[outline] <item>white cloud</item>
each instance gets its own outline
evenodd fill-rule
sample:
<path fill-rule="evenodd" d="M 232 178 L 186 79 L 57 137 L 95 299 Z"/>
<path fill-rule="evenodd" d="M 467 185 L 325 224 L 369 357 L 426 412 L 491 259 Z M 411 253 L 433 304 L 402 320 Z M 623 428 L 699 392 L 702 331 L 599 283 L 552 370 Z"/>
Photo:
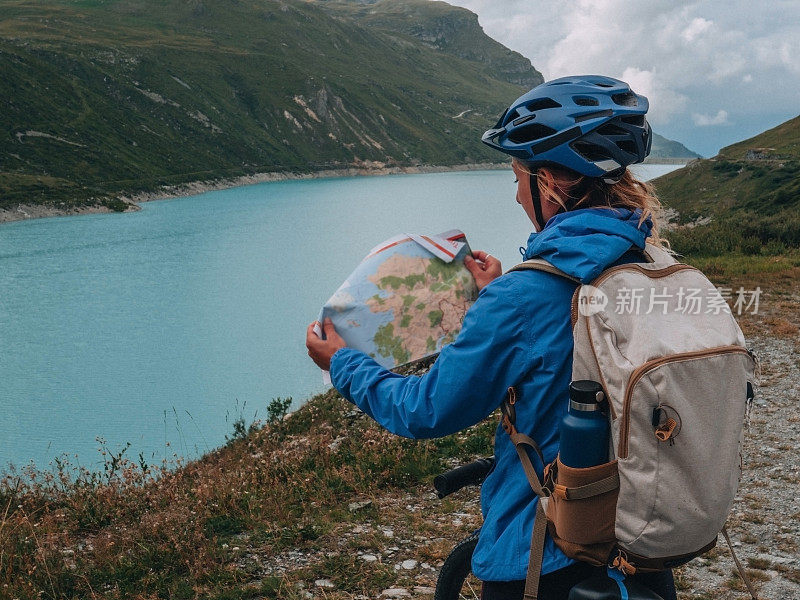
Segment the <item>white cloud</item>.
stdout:
<path fill-rule="evenodd" d="M 714 23 L 701 17 L 698 17 L 693 19 L 687 27 L 682 31 L 681 36 L 686 42 L 692 42 L 699 36 L 710 29 Z"/>
<path fill-rule="evenodd" d="M 620 78 L 627 83 L 638 93 L 645 95 L 650 102 L 651 109 L 648 116 L 648 120 L 655 125 L 664 124 L 674 115 L 683 111 L 687 105 L 689 100 L 687 96 L 675 90 L 667 88 L 666 81 L 656 75 L 656 71 L 643 71 L 635 67 L 628 67 L 622 73 Z"/>
<path fill-rule="evenodd" d="M 651 108 L 648 118 L 662 130 L 687 129 L 698 115 L 701 121 L 720 120 L 717 106 L 725 105 L 728 124 L 740 125 L 752 135 L 758 115 L 784 115 L 788 118 L 797 114 L 797 98 L 800 93 L 800 3 L 795 0 L 773 0 L 768 10 L 755 9 L 749 0 L 562 0 L 502 0 L 447 0 L 477 13 L 481 24 L 489 35 L 528 57 L 547 79 L 576 74 L 597 73 L 628 80 L 636 90 L 648 96 Z M 730 143 L 736 140 L 736 127 L 727 128 Z M 698 135 L 698 143 L 710 144 L 706 138 Z"/>
<path fill-rule="evenodd" d="M 712 116 L 696 113 L 692 113 L 692 119 L 697 127 L 703 127 L 729 124 L 727 111 L 723 110 L 719 110 L 716 115 Z"/>

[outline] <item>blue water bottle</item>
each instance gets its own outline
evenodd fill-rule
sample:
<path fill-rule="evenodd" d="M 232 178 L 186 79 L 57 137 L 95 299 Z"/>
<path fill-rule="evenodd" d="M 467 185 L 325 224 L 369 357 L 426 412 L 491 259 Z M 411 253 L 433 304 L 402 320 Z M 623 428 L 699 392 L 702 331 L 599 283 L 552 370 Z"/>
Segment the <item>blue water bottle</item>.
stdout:
<path fill-rule="evenodd" d="M 571 381 L 569 388 L 570 401 L 568 411 L 560 424 L 560 461 L 570 467 L 581 468 L 595 466 L 608 462 L 609 436 L 609 427 L 607 417 L 602 411 L 605 399 L 602 387 L 598 382 L 587 380 Z"/>

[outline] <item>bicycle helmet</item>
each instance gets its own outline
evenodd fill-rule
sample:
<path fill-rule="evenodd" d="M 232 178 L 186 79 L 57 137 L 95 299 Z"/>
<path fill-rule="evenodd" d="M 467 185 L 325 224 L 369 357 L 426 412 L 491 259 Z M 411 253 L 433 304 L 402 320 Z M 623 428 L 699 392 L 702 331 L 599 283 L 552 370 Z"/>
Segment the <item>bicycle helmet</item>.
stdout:
<path fill-rule="evenodd" d="M 649 104 L 647 98 L 632 91 L 629 85 L 622 81 L 604 76 L 585 75 L 560 78 L 541 84 L 519 98 L 505 111 L 494 127 L 483 134 L 482 141 L 489 146 L 520 160 L 532 168 L 549 165 L 559 165 L 590 177 L 601 177 L 608 183 L 615 183 L 624 173 L 627 165 L 642 162 L 650 152 L 653 132 L 645 117 Z"/>

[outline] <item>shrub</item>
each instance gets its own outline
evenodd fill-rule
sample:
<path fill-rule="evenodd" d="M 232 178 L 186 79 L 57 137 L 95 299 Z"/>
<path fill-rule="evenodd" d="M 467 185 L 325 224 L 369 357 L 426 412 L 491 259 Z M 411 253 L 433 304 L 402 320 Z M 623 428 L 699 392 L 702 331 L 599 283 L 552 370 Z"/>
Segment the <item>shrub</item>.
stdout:
<path fill-rule="evenodd" d="M 123 201 L 119 199 L 115 198 L 116 199 L 108 199 L 103 202 L 103 205 L 115 212 L 124 212 L 128 208 L 128 204 Z"/>

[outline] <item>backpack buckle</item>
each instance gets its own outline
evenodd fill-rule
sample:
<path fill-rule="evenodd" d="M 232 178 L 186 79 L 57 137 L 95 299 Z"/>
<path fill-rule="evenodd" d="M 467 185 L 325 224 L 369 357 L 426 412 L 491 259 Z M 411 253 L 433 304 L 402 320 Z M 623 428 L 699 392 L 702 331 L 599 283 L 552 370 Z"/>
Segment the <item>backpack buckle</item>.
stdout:
<path fill-rule="evenodd" d="M 637 568 L 627 560 L 628 558 L 626 553 L 620 549 L 618 549 L 618 554 L 613 560 L 611 564 L 613 568 L 618 570 L 627 576 L 632 576 L 637 572 Z"/>
<path fill-rule="evenodd" d="M 560 484 L 555 484 L 552 491 L 552 495 L 562 500 L 569 500 L 567 493 L 567 486 Z"/>
<path fill-rule="evenodd" d="M 501 405 L 501 411 L 502 415 L 501 420 L 501 424 L 505 432 L 509 435 L 515 434 L 517 431 L 515 427 L 516 415 L 515 405 L 517 398 L 516 390 L 513 386 L 508 388 L 507 396 L 503 401 Z"/>
<path fill-rule="evenodd" d="M 556 488 L 557 464 L 555 460 L 544 466 L 542 488 L 545 498 L 554 495 Z"/>

